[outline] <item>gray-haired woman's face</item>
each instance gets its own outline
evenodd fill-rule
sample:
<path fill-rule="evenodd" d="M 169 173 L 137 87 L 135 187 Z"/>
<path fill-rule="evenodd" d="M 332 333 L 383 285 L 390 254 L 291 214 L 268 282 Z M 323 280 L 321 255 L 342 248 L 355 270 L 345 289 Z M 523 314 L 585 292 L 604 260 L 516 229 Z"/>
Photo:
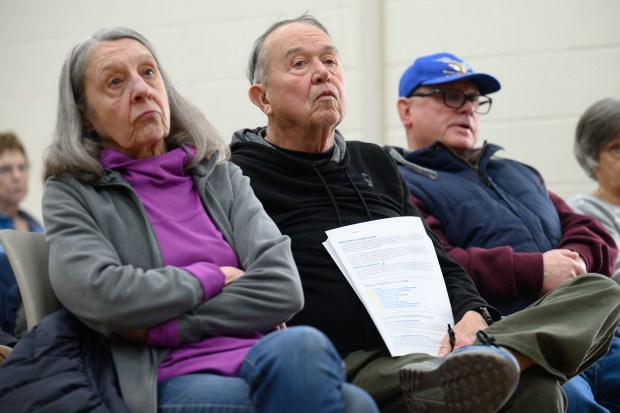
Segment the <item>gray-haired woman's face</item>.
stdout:
<path fill-rule="evenodd" d="M 598 155 L 598 166 L 593 169 L 600 187 L 617 195 L 620 195 L 620 130 L 601 150 Z"/>
<path fill-rule="evenodd" d="M 104 41 L 95 46 L 88 57 L 85 81 L 85 92 L 87 109 L 83 116 L 86 127 L 95 131 L 102 141 L 104 147 L 118 150 L 133 158 L 141 158 L 159 155 L 165 152 L 164 139 L 168 136 L 170 128 L 170 109 L 165 85 L 154 57 L 144 45 L 133 39 L 126 38 L 114 41 Z"/>

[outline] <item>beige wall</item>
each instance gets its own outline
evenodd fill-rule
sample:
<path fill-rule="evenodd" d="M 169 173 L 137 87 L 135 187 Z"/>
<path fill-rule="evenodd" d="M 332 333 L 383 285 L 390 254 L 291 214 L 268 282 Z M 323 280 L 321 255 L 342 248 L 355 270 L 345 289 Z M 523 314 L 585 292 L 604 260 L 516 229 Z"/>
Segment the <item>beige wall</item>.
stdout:
<path fill-rule="evenodd" d="M 418 55 L 448 50 L 468 60 L 476 70 L 494 74 L 502 83 L 503 89 L 494 95 L 494 110 L 483 119 L 482 138 L 506 147 L 503 155 L 529 163 L 543 172 L 549 188 L 565 197 L 593 187 L 574 161 L 571 150 L 573 127 L 580 113 L 595 100 L 610 95 L 620 95 L 620 33 L 617 28 L 620 5 L 619 0 L 314 0 L 309 2 L 282 0 L 232 0 L 221 2 L 198 0 L 0 0 L 0 130 L 15 130 L 26 143 L 32 162 L 31 192 L 23 206 L 40 217 L 41 157 L 53 130 L 56 106 L 56 89 L 61 64 L 70 47 L 103 25 L 127 25 L 145 34 L 156 47 L 163 64 L 178 88 L 203 110 L 227 140 L 237 128 L 264 125 L 263 115 L 247 100 L 246 62 L 252 42 L 270 22 L 282 17 L 293 17 L 308 9 L 328 27 L 342 55 L 347 75 L 349 112 L 340 128 L 349 139 L 404 145 L 404 137 L 395 111 L 396 87 L 401 72 Z"/>

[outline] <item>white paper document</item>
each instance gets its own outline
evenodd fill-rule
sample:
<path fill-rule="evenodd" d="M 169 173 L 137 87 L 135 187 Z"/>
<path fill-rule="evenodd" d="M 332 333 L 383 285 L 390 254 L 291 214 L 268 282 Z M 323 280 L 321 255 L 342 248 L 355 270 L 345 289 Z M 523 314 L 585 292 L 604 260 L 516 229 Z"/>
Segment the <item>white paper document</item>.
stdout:
<path fill-rule="evenodd" d="M 438 354 L 441 341 L 446 332 L 448 324 L 455 325 L 444 280 L 432 242 L 428 236 L 419 217 L 396 217 L 356 224 L 326 231 L 328 238 L 323 244 L 339 267 L 367 309 L 393 357 L 413 353 L 426 353 L 434 356 Z"/>

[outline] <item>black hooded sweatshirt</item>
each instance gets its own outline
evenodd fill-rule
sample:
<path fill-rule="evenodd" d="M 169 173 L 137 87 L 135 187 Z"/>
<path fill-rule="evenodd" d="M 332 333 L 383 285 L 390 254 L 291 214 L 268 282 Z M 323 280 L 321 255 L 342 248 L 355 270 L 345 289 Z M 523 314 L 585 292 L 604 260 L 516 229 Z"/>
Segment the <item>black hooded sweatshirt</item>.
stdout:
<path fill-rule="evenodd" d="M 325 231 L 343 226 L 373 220 L 402 216 L 421 216 L 409 198 L 409 191 L 391 157 L 378 145 L 361 142 L 346 142 L 337 131 L 335 144 L 327 159 L 277 148 L 264 140 L 265 128 L 239 130 L 234 134 L 231 145 L 232 159 L 250 179 L 251 186 L 267 212 L 282 232 L 291 238 L 293 254 L 301 277 L 305 298 L 305 307 L 287 325 L 311 325 L 321 330 L 331 339 L 342 356 L 357 350 L 370 348 L 383 343 L 379 333 L 362 303 L 322 244 L 327 238 Z M 488 305 L 480 296 L 467 273 L 448 257 L 436 235 L 426 226 L 427 232 L 433 241 L 446 284 L 455 319 L 460 320 L 466 311 Z M 489 307 L 494 319 L 499 318 L 499 312 Z"/>

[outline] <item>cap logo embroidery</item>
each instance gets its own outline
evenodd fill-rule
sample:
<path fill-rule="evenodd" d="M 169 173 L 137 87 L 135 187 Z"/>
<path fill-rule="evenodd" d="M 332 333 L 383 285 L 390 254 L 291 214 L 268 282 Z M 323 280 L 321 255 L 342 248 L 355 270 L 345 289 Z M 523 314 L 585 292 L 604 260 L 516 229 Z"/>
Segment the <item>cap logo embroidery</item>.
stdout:
<path fill-rule="evenodd" d="M 455 75 L 462 74 L 466 74 L 471 73 L 472 69 L 467 63 L 463 62 L 459 62 L 449 58 L 445 57 L 437 60 L 439 62 L 444 63 L 451 69 L 444 69 L 442 72 L 445 74 Z"/>

